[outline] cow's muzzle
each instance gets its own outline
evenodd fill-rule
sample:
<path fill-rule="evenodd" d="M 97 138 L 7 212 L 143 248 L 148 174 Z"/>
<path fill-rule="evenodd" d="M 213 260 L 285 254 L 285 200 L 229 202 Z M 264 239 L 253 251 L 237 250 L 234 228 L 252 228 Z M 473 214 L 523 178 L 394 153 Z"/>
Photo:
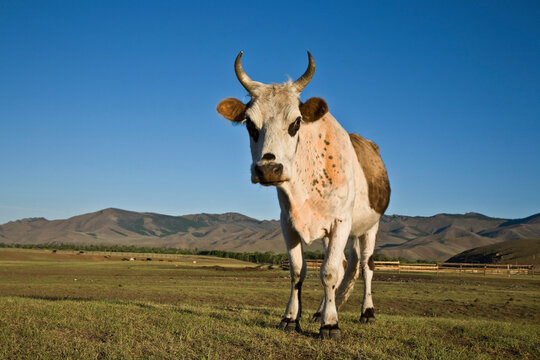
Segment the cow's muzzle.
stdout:
<path fill-rule="evenodd" d="M 267 186 L 278 185 L 287 180 L 283 176 L 283 165 L 281 164 L 271 163 L 269 164 L 255 165 L 253 169 L 252 183 L 259 183 L 262 185 Z"/>

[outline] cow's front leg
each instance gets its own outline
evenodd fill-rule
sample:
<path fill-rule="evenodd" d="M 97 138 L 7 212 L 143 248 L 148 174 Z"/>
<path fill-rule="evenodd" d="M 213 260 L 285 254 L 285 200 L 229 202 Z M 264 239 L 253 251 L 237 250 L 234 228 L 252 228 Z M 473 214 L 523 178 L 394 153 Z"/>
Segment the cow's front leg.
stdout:
<path fill-rule="evenodd" d="M 329 338 L 339 340 L 341 335 L 338 325 L 338 318 L 336 304 L 336 289 L 339 284 L 340 267 L 343 266 L 342 262 L 344 250 L 351 228 L 351 220 L 336 220 L 334 227 L 329 235 L 329 242 L 326 250 L 325 259 L 321 268 L 320 274 L 324 289 L 324 295 L 325 295 L 320 332 L 321 338 Z"/>
<path fill-rule="evenodd" d="M 302 310 L 301 301 L 301 287 L 306 275 L 306 264 L 303 255 L 303 248 L 301 240 L 298 234 L 290 225 L 287 220 L 283 216 L 281 222 L 284 237 L 287 249 L 290 267 L 291 281 L 291 291 L 289 301 L 284 315 L 278 327 L 287 331 L 293 330 L 301 331 L 299 322 Z"/>
<path fill-rule="evenodd" d="M 321 322 L 321 318 L 323 309 L 325 302 L 325 297 L 323 294 L 323 296 L 318 307 L 311 320 L 314 322 Z M 339 267 L 338 278 L 336 288 L 339 287 L 343 279 L 345 272 L 347 268 L 347 261 L 344 255 L 342 261 L 342 266 Z M 324 237 L 325 238 L 322 239 L 323 249 L 325 253 L 328 246 L 328 237 Z"/>

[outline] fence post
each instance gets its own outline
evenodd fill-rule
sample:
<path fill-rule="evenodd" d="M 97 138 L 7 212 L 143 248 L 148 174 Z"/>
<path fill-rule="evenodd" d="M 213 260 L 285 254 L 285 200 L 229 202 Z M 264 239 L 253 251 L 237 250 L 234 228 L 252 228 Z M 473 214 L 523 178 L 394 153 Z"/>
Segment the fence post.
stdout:
<path fill-rule="evenodd" d="M 487 266 L 488 265 L 484 265 L 484 276 L 486 276 Z"/>
<path fill-rule="evenodd" d="M 507 264 L 507 274 L 509 278 L 510 276 L 510 264 Z"/>

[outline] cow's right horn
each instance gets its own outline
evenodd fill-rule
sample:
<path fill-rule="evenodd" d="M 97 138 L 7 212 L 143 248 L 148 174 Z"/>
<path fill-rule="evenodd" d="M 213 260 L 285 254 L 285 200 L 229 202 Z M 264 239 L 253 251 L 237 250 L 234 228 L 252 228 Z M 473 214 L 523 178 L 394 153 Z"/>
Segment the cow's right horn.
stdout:
<path fill-rule="evenodd" d="M 307 50 L 309 65 L 308 63 L 308 67 L 303 75 L 294 82 L 294 85 L 299 92 L 301 92 L 308 84 L 311 80 L 314 74 L 315 70 L 315 63 L 313 58 L 310 52 L 308 51 Z"/>
<path fill-rule="evenodd" d="M 252 90 L 261 84 L 261 83 L 251 80 L 251 78 L 245 73 L 241 64 L 241 59 L 243 52 L 244 51 L 240 51 L 236 58 L 235 63 L 235 72 L 237 77 L 239 81 L 244 87 L 247 91 L 251 93 Z"/>

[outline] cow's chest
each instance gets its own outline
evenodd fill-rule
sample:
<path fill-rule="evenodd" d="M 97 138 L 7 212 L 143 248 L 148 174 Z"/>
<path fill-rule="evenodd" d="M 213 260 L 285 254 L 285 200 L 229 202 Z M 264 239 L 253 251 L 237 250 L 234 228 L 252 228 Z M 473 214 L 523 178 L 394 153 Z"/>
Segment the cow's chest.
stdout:
<path fill-rule="evenodd" d="M 307 245 L 311 244 L 314 240 L 327 236 L 331 232 L 334 222 L 338 219 L 343 219 L 350 216 L 350 210 L 343 200 L 345 200 L 343 196 L 338 196 L 334 193 L 333 195 L 323 199 L 316 197 L 312 197 L 302 200 L 291 198 L 284 205 L 282 202 L 282 209 L 288 216 L 293 227 Z"/>

